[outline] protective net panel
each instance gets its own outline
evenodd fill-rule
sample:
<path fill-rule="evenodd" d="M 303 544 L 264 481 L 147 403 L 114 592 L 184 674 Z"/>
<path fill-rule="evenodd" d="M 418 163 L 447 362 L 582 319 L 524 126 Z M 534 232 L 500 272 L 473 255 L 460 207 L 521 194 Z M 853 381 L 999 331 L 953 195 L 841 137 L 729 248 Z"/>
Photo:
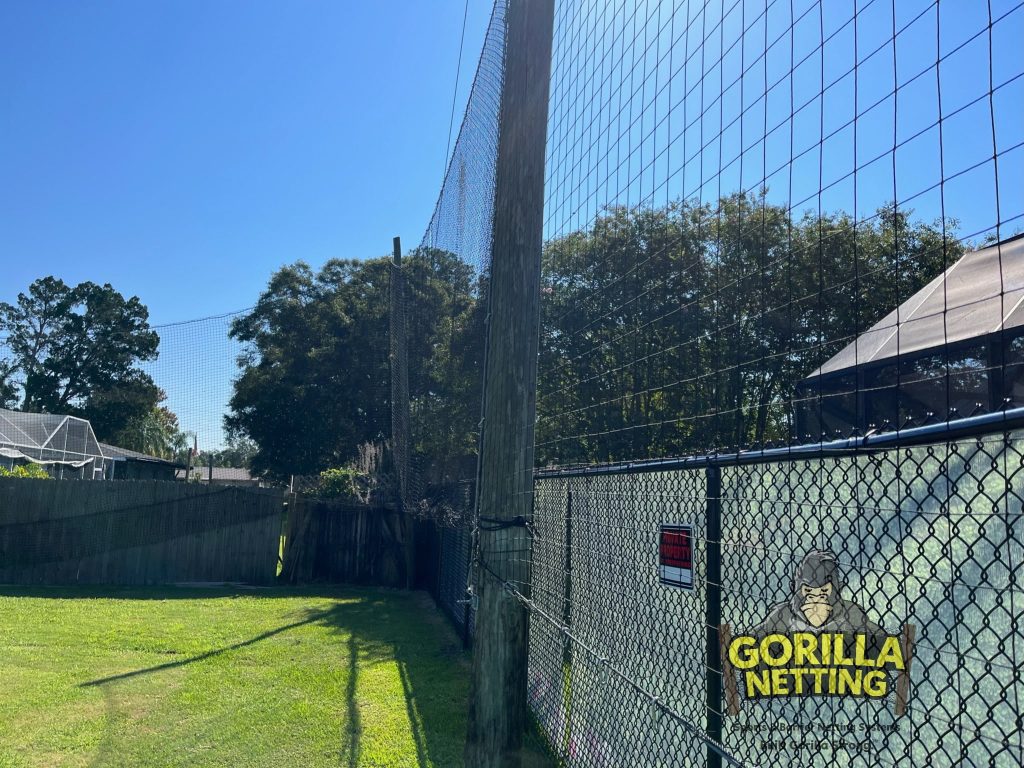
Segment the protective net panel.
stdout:
<path fill-rule="evenodd" d="M 407 506 L 429 509 L 432 489 L 474 481 L 480 420 L 488 271 L 490 259 L 500 103 L 504 66 L 505 28 L 505 1 L 497 0 L 493 10 L 466 109 L 431 221 L 419 246 L 405 256 L 393 275 L 393 322 L 400 323 L 406 339 L 404 347 L 393 348 L 393 389 L 395 393 L 394 437 L 399 461 L 409 466 L 400 468 L 406 487 L 403 492 Z M 404 354 L 407 380 L 403 382 L 401 358 Z"/>
<path fill-rule="evenodd" d="M 530 695 L 535 712 L 552 745 L 569 765 L 1020 765 L 1021 636 L 1013 617 L 1020 597 L 1020 439 L 1021 409 L 1024 192 L 1024 62 L 1015 51 L 1024 27 L 1021 3 L 654 2 L 611 4 L 557 1 L 547 161 L 541 351 L 537 401 L 537 463 L 531 582 L 515 592 L 531 614 Z M 849 631 L 894 638 L 910 673 L 890 672 L 882 699 L 833 695 L 765 698 L 721 650 L 733 636 L 763 636 L 776 626 L 809 626 L 817 603 Z M 660 561 L 679 526 L 690 526 L 692 590 L 665 581 Z M 804 574 L 825 569 L 835 594 L 805 596 Z"/>
<path fill-rule="evenodd" d="M 392 344 L 393 440 L 404 508 L 431 521 L 435 527 L 431 556 L 438 558 L 437 572 L 424 582 L 468 643 L 475 617 L 469 596 L 472 527 L 483 386 L 483 369 L 500 110 L 505 60 L 506 26 L 506 0 L 496 0 L 462 122 L 432 218 L 419 246 L 403 256 L 401 264 L 392 269 L 392 329 Z"/>
<path fill-rule="evenodd" d="M 537 456 L 544 466 L 620 461 L 814 442 L 903 429 L 1019 407 L 1020 241 L 1012 240 L 1024 224 L 1024 127 L 1019 118 L 1024 69 L 1016 44 L 1024 27 L 1020 3 L 649 2 L 621 5 L 557 2 L 548 149 L 543 327 L 538 394 Z"/>
<path fill-rule="evenodd" d="M 467 524 L 438 526 L 439 536 L 439 557 L 442 565 L 435 595 L 438 604 L 449 618 L 466 641 L 472 636 L 475 614 L 467 591 L 470 575 L 471 551 L 471 527 Z"/>
<path fill-rule="evenodd" d="M 142 364 L 144 369 L 167 395 L 163 403 L 178 417 L 179 429 L 186 437 L 184 448 L 197 447 L 201 453 L 223 448 L 229 438 L 225 432 L 224 417 L 229 414 L 234 381 L 239 375 L 238 361 L 245 351 L 244 344 L 231 335 L 232 323 L 246 315 L 246 310 L 223 315 L 155 326 L 161 340 L 156 360 Z M 176 453 L 182 455 L 180 446 Z"/>
<path fill-rule="evenodd" d="M 148 421 L 133 422 L 103 434 L 104 424 L 91 425 L 82 402 L 70 402 L 62 413 L 3 412 L 8 419 L 0 418 L 0 445 L 46 445 L 49 453 L 38 456 L 44 459 L 60 459 L 54 452 L 66 453 L 69 461 L 96 457 L 98 467 L 104 452 L 97 443 L 119 443 L 118 447 L 185 465 L 189 448 L 197 448 L 202 453 L 223 448 L 227 440 L 223 419 L 229 412 L 234 383 L 239 371 L 237 362 L 245 347 L 230 334 L 233 321 L 246 313 L 238 312 L 219 316 L 152 326 L 159 339 L 155 359 L 139 361 L 138 368 L 159 390 L 158 407 L 165 409 L 174 420 L 155 424 Z M 9 346 L 0 339 L 0 374 L 4 365 L 16 366 L 17 358 Z M 9 380 L 17 385 L 13 404 L 21 409 L 20 388 L 25 376 L 18 370 Z M 67 420 L 67 445 L 65 449 L 65 435 L 55 436 L 57 429 L 64 429 L 67 415 L 83 417 Z M 109 476 L 109 465 L 101 475 Z"/>

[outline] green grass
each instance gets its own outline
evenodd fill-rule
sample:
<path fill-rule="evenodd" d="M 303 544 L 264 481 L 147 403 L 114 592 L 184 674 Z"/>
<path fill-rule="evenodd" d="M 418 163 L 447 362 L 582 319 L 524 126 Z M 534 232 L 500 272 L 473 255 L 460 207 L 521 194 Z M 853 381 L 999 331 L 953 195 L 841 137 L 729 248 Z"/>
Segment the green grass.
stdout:
<path fill-rule="evenodd" d="M 0 595 L 0 767 L 45 766 L 304 766 L 460 766 L 466 722 L 469 664 L 456 638 L 423 594 L 369 589 L 115 589 L 5 588 Z M 527 761 L 533 766 L 547 763 L 536 754 Z"/>

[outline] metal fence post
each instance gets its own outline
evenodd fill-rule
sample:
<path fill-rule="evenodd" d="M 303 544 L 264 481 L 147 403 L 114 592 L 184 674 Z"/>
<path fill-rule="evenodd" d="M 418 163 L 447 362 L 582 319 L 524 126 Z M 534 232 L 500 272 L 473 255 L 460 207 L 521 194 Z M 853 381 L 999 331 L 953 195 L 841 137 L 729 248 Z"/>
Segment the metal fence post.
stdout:
<path fill-rule="evenodd" d="M 566 505 L 565 539 L 564 555 L 565 559 L 564 572 L 565 570 L 562 621 L 564 626 L 569 628 L 571 620 L 572 563 L 572 531 L 573 497 L 572 492 L 568 490 Z M 571 642 L 567 636 L 564 638 L 563 657 L 563 663 L 568 666 L 571 662 Z"/>
<path fill-rule="evenodd" d="M 719 646 L 719 628 L 722 611 L 721 576 L 721 467 L 709 463 L 706 470 L 706 532 L 705 537 L 707 564 L 706 569 L 706 663 L 706 732 L 711 739 L 720 743 L 722 739 L 722 681 L 721 658 Z M 707 768 L 721 768 L 721 755 L 708 744 L 707 749 Z"/>

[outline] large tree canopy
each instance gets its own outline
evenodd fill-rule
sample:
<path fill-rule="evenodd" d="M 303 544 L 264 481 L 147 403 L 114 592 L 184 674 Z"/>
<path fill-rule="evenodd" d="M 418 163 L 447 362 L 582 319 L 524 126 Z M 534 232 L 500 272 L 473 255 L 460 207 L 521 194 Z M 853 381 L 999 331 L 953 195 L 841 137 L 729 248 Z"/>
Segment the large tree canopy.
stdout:
<path fill-rule="evenodd" d="M 254 471 L 280 478 L 317 473 L 326 468 L 342 466 L 356 458 L 360 444 L 389 438 L 391 429 L 389 342 L 390 261 L 386 259 L 328 261 L 318 273 L 302 262 L 281 268 L 274 276 L 252 311 L 234 322 L 231 335 L 246 344 L 226 423 L 229 433 L 250 439 L 258 446 L 250 464 Z M 472 451 L 471 426 L 478 420 L 479 386 L 472 378 L 482 340 L 474 295 L 478 288 L 472 269 L 448 253 L 424 248 L 405 257 L 402 268 L 406 275 L 410 392 L 412 402 L 414 453 L 435 465 L 439 458 Z"/>
<path fill-rule="evenodd" d="M 906 212 L 883 208 L 871 220 L 856 222 L 845 214 L 806 215 L 794 220 L 785 208 L 769 204 L 763 196 L 733 195 L 714 205 L 679 202 L 660 209 L 612 207 L 588 229 L 549 242 L 544 254 L 541 352 L 538 394 L 537 459 L 542 463 L 594 462 L 682 455 L 793 438 L 791 407 L 795 384 L 929 281 L 964 252 L 961 243 L 944 237 L 942 224 L 912 223 Z"/>
<path fill-rule="evenodd" d="M 684 454 L 792 438 L 792 403 L 796 384 L 962 254 L 964 246 L 945 235 L 954 224 L 912 222 L 907 212 L 884 208 L 869 220 L 857 222 L 843 214 L 793 216 L 760 195 L 733 195 L 715 205 L 679 202 L 660 208 L 610 208 L 587 229 L 550 241 L 545 247 L 538 399 L 537 459 L 543 463 L 593 462 Z M 253 311 L 235 322 L 231 334 L 247 344 L 227 421 L 228 431 L 256 442 L 252 469 L 280 477 L 314 473 L 354 461 L 360 444 L 390 436 L 389 317 L 389 261 L 330 261 L 318 272 L 299 262 L 276 273 Z M 472 475 L 482 383 L 486 279 L 451 253 L 422 248 L 405 259 L 413 459 L 419 479 L 440 484 Z"/>
<path fill-rule="evenodd" d="M 138 362 L 156 358 L 159 337 L 148 324 L 148 310 L 137 297 L 126 298 L 108 284 L 101 286 L 88 281 L 72 287 L 52 276 L 37 280 L 12 304 L 0 303 L 0 332 L 5 333 L 9 355 L 0 365 L 0 400 L 8 407 L 19 407 L 25 410 L 75 415 L 89 419 L 100 440 L 110 440 L 135 420 L 143 417 L 157 407 L 162 395 L 150 377 L 136 366 Z"/>

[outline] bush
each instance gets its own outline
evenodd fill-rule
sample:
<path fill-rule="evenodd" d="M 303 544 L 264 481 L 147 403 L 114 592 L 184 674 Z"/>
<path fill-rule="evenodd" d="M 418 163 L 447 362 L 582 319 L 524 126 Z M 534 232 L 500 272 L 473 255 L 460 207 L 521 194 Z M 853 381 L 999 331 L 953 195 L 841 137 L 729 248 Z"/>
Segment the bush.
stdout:
<path fill-rule="evenodd" d="M 52 479 L 51 477 L 41 465 L 32 463 L 25 466 L 19 465 L 10 470 L 4 467 L 0 466 L 0 477 L 11 477 L 41 479 Z"/>
<path fill-rule="evenodd" d="M 357 479 L 360 474 L 356 469 L 349 467 L 326 469 L 320 473 L 317 493 L 321 498 L 355 497 L 357 493 Z"/>

